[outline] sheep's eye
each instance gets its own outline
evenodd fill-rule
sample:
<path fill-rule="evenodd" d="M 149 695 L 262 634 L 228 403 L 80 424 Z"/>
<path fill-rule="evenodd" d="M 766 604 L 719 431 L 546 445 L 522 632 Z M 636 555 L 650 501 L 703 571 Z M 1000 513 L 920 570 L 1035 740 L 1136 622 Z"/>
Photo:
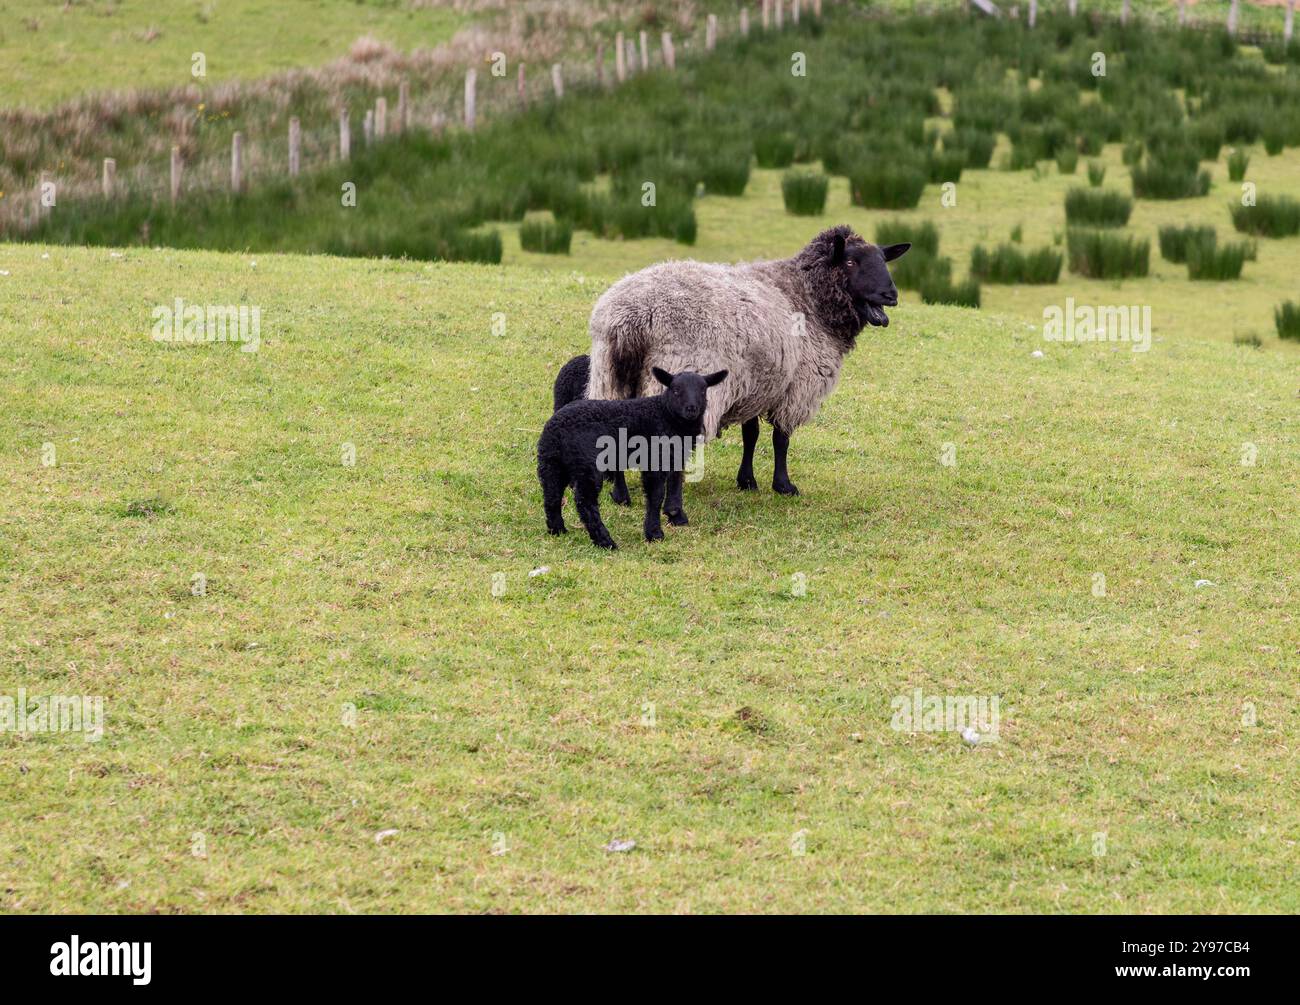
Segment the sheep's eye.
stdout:
<path fill-rule="evenodd" d="M 851 268 L 856 267 L 856 262 L 852 260 L 847 260 L 846 265 Z"/>

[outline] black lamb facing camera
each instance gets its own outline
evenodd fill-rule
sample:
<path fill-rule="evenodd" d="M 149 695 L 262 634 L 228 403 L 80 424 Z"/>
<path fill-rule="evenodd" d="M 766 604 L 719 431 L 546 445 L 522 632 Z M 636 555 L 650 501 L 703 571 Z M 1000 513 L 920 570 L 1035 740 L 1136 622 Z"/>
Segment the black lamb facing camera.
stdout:
<path fill-rule="evenodd" d="M 656 367 L 652 375 L 666 389 L 656 396 L 617 400 L 578 400 L 562 406 L 545 425 L 538 443 L 538 474 L 541 484 L 548 533 L 566 533 L 561 511 L 566 487 L 573 486 L 576 509 L 594 544 L 611 550 L 617 547 L 600 517 L 598 501 L 601 484 L 623 470 L 641 470 L 645 501 L 644 535 L 647 542 L 663 539 L 660 515 L 669 474 L 683 472 L 697 439 L 702 435 L 708 388 L 721 383 L 727 376 L 726 369 L 705 376 L 687 371 L 673 375 Z M 685 524 L 685 515 L 668 515 L 673 524 Z"/>

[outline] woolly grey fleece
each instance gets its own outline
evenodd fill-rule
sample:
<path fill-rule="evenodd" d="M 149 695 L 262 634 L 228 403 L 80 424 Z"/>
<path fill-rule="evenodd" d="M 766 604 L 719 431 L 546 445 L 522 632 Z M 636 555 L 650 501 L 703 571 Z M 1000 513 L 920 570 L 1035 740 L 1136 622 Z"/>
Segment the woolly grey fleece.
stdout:
<path fill-rule="evenodd" d="M 625 277 L 604 293 L 595 305 L 589 324 L 592 343 L 588 397 L 597 400 L 651 395 L 657 392 L 651 366 L 672 372 L 729 370 L 729 379 L 709 394 L 703 433 L 711 440 L 723 427 L 762 416 L 787 433 L 810 420 L 838 382 L 842 363 L 863 323 L 841 281 L 826 264 L 834 234 L 846 235 L 852 243 L 863 243 L 847 226 L 825 231 L 793 258 L 736 265 L 708 264 L 690 260 L 662 263 Z"/>

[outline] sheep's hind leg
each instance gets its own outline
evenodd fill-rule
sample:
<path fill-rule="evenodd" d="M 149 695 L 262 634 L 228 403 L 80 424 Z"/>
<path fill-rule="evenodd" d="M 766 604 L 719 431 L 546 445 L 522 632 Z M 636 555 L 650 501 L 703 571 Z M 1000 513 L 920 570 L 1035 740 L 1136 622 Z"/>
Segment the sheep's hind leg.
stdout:
<path fill-rule="evenodd" d="M 574 491 L 576 509 L 593 543 L 598 547 L 614 550 L 618 547 L 610 535 L 601 518 L 598 503 L 601 484 L 599 480 L 580 479 L 575 482 Z"/>
<path fill-rule="evenodd" d="M 683 494 L 684 472 L 676 471 L 666 475 L 666 497 L 663 497 L 663 510 L 670 524 L 676 526 L 685 526 L 690 523 L 684 511 L 682 498 Z"/>
<path fill-rule="evenodd" d="M 663 474 L 647 471 L 642 471 L 642 482 L 645 499 L 644 535 L 646 541 L 650 542 L 664 539 L 664 535 L 659 517 L 659 508 L 663 504 L 668 479 Z"/>
<path fill-rule="evenodd" d="M 628 506 L 632 503 L 624 472 L 616 471 L 611 474 L 612 483 L 611 500 L 617 505 Z"/>
<path fill-rule="evenodd" d="M 563 496 L 568 482 L 562 470 L 553 464 L 539 468 L 539 477 L 542 486 L 544 509 L 548 533 L 555 535 L 568 533 L 562 515 Z"/>
<path fill-rule="evenodd" d="M 773 482 L 773 490 L 780 494 L 791 495 L 798 495 L 800 490 L 790 481 L 787 469 L 787 454 L 789 443 L 789 434 L 777 426 L 773 426 L 773 443 L 775 459 Z"/>
<path fill-rule="evenodd" d="M 741 428 L 743 445 L 743 456 L 737 476 L 738 487 L 742 490 L 756 490 L 758 486 L 753 470 L 753 461 L 754 453 L 759 434 L 759 419 L 755 417 L 743 423 Z"/>

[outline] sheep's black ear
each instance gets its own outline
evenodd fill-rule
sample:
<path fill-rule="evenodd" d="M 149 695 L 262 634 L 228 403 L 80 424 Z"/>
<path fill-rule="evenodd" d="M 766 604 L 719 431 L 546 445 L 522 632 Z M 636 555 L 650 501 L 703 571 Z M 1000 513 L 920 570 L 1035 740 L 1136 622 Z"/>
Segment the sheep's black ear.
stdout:
<path fill-rule="evenodd" d="M 708 375 L 704 379 L 707 387 L 715 386 L 723 381 L 728 375 L 728 371 L 724 369 Z"/>
<path fill-rule="evenodd" d="M 833 243 L 830 258 L 830 265 L 839 265 L 844 261 L 845 253 L 845 239 L 843 234 L 837 233 L 833 237 Z"/>
<path fill-rule="evenodd" d="M 900 243 L 882 247 L 881 250 L 885 261 L 888 262 L 897 259 L 907 252 L 911 248 L 911 243 Z"/>
<path fill-rule="evenodd" d="M 671 386 L 673 379 L 673 375 L 662 369 L 657 367 L 652 367 L 652 372 L 654 376 L 663 386 L 667 387 Z"/>

